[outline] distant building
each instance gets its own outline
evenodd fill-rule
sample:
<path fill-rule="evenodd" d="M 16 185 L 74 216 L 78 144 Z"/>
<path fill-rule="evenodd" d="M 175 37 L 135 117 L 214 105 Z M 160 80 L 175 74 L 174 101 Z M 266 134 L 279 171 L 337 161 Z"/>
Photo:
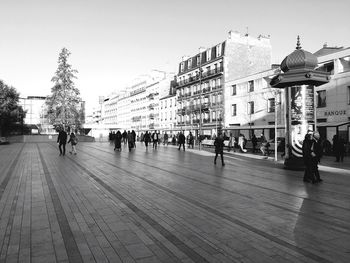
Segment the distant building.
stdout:
<path fill-rule="evenodd" d="M 158 130 L 160 127 L 160 116 L 159 112 L 160 94 L 169 94 L 170 84 L 174 78 L 174 74 L 172 74 L 157 70 L 153 70 L 148 74 L 143 75 L 133 80 L 131 84 L 117 94 L 112 94 L 106 98 L 103 104 L 102 118 L 104 124 L 115 125 L 120 129 L 125 130 L 134 130 L 138 133 L 144 132 L 147 130 Z"/>
<path fill-rule="evenodd" d="M 317 117 L 317 126 L 322 138 L 329 140 L 331 142 L 334 135 L 337 134 L 342 137 L 348 142 L 350 141 L 349 129 L 350 125 L 350 47 L 346 48 L 340 47 L 329 47 L 325 44 L 322 49 L 314 53 L 318 58 L 318 70 L 328 72 L 332 75 L 329 83 L 316 87 L 316 103 L 317 107 L 316 111 Z"/>
<path fill-rule="evenodd" d="M 159 111 L 160 117 L 160 123 L 159 128 L 162 132 L 163 133 L 167 132 L 168 134 L 172 134 L 174 131 L 176 127 L 177 107 L 176 102 L 177 104 L 176 91 L 174 87 L 169 89 L 169 91 L 167 95 L 160 98 L 160 107 Z"/>
<path fill-rule="evenodd" d="M 22 107 L 25 112 L 26 110 L 26 116 L 24 120 L 25 125 L 26 124 L 30 124 L 37 125 L 42 123 L 43 121 L 42 117 L 43 118 L 45 107 L 45 103 L 46 97 L 38 96 L 29 96 L 26 98 L 21 98 L 19 99 L 19 103 Z"/>
<path fill-rule="evenodd" d="M 226 90 L 229 86 L 225 85 L 226 82 L 236 80 L 271 68 L 271 46 L 269 37 L 260 36 L 256 38 L 230 31 L 228 37 L 225 41 L 198 53 L 194 56 L 188 57 L 184 57 L 182 61 L 179 65 L 177 89 L 178 109 L 177 127 L 186 130 L 195 130 L 197 136 L 200 133 L 210 136 L 216 133 L 223 128 L 225 111 L 224 105 Z"/>

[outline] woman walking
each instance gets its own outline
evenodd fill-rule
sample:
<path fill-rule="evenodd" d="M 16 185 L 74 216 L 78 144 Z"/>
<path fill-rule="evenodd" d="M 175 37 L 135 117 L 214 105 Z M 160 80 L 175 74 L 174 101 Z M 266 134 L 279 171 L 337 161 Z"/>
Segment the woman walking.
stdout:
<path fill-rule="evenodd" d="M 72 150 L 69 152 L 70 154 L 74 153 L 75 155 L 77 154 L 76 150 L 76 146 L 78 141 L 77 137 L 74 133 L 73 131 L 70 135 L 70 137 L 68 143 L 71 143 Z"/>

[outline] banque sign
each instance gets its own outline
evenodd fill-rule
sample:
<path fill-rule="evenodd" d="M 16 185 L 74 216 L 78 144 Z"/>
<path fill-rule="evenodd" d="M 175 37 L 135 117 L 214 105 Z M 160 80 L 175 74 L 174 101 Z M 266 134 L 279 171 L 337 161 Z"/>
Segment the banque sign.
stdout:
<path fill-rule="evenodd" d="M 346 115 L 346 110 L 334 110 L 330 111 L 325 111 L 324 114 L 326 116 L 335 116 L 342 115 Z"/>

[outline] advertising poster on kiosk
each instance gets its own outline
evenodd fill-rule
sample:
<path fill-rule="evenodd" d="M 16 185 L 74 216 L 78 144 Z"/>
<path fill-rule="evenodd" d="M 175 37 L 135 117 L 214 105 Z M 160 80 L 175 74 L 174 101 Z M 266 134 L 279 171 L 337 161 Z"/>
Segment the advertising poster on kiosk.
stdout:
<path fill-rule="evenodd" d="M 314 101 L 314 87 L 307 85 L 303 85 L 299 86 L 295 86 L 291 87 L 291 101 L 291 136 L 291 140 L 292 154 L 296 157 L 302 157 L 302 146 L 304 138 L 308 130 L 313 130 L 314 120 L 315 116 Z"/>

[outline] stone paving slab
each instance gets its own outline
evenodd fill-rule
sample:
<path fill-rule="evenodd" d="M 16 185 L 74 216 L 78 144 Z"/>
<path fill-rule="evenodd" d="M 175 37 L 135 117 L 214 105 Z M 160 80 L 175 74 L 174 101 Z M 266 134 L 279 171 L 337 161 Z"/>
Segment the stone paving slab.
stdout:
<path fill-rule="evenodd" d="M 19 143 L 0 146 L 0 262 L 350 262 L 350 174 L 346 163 L 341 165 L 326 158 L 320 169 L 324 182 L 316 185 L 302 183 L 303 172 L 284 170 L 282 163 L 264 159 L 257 155 L 225 153 L 226 166 L 213 165 L 213 152 L 193 150 L 179 151 L 174 147 L 162 146 L 155 150 L 139 145 L 130 152 L 125 148 L 120 152 L 113 152 L 113 146 L 106 143 L 79 143 L 77 155 L 58 156 L 57 145 L 48 143 Z"/>

